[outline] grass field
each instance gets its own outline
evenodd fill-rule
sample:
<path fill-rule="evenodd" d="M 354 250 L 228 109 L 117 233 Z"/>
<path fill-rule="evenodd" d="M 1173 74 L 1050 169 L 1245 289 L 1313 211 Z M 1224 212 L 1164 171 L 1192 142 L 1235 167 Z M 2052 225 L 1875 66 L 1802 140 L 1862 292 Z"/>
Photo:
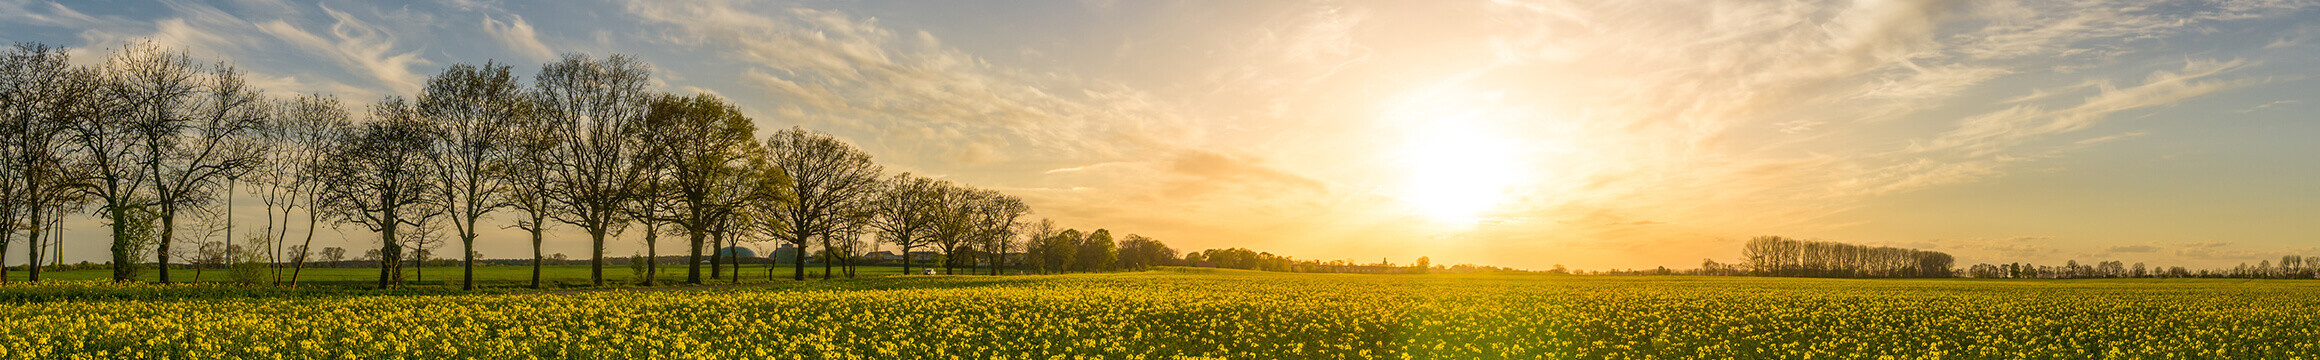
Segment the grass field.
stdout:
<path fill-rule="evenodd" d="M 366 288 L 376 286 L 378 268 L 306 268 L 298 277 L 301 284 L 333 288 Z M 477 282 L 484 287 L 523 287 L 529 284 L 531 266 L 494 265 L 476 267 Z M 458 288 L 460 281 L 462 268 L 452 267 L 405 268 L 406 278 L 412 280 L 408 286 L 422 288 Z M 589 266 L 584 265 L 543 265 L 542 282 L 549 288 L 586 287 L 589 283 Z M 43 281 L 111 280 L 111 270 L 44 271 Z M 609 265 L 603 270 L 609 285 L 625 285 L 639 281 L 635 272 L 625 265 Z M 762 263 L 742 266 L 741 282 L 746 283 L 762 283 L 768 281 L 767 269 Z M 857 269 L 857 276 L 881 276 L 902 274 L 900 266 L 862 266 Z M 663 265 L 659 278 L 662 282 L 683 282 L 687 269 L 680 266 Z M 206 269 L 200 275 L 199 282 L 231 282 L 227 269 Z M 196 273 L 189 269 L 172 269 L 172 277 L 179 282 L 195 282 Z M 787 282 L 795 270 L 789 265 L 780 265 L 772 275 Z M 20 269 L 11 269 L 7 275 L 10 282 L 22 281 L 29 275 Z M 817 264 L 808 264 L 809 276 L 819 278 L 823 269 Z M 158 275 L 152 271 L 146 271 L 139 276 L 141 281 L 154 281 Z M 281 270 L 285 280 L 289 277 L 290 268 Z M 842 269 L 833 269 L 835 276 L 843 276 Z M 912 272 L 922 271 L 924 266 L 913 266 Z M 707 278 L 710 271 L 705 267 L 702 271 Z"/>
<path fill-rule="evenodd" d="M 77 283 L 0 287 L 0 294 L 17 293 L 0 315 L 0 358 L 452 358 L 989 359 L 993 358 L 1474 359 L 2293 359 L 2320 357 L 2320 282 L 2181 279 L 2063 281 L 2017 280 L 1858 280 L 1706 277 L 1565 277 L 1519 274 L 1437 275 L 1290 274 L 1200 269 L 1168 269 L 1135 273 L 1040 276 L 913 276 L 662 291 L 628 290 L 469 294 L 442 291 L 288 291 L 215 285 L 156 286 Z"/>

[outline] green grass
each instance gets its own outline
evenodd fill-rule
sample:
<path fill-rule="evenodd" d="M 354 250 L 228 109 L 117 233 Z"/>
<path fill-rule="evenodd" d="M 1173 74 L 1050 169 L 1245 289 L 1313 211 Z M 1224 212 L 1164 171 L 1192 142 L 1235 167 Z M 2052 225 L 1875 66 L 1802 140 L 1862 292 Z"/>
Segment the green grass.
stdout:
<path fill-rule="evenodd" d="M 224 285 L 162 285 L 77 282 L 0 286 L 0 299 L 19 299 L 0 306 L 0 358 L 524 358 L 891 359 L 896 358 L 1571 359 L 2320 359 L 2320 280 L 2130 279 L 2087 281 L 1939 279 L 1870 280 L 1718 277 L 1594 277 L 1509 274 L 1364 275 L 1272 273 L 1206 269 L 1166 269 L 1150 272 L 1024 276 L 893 276 L 726 287 L 571 291 L 494 290 L 468 295 L 438 288 L 412 291 L 300 290 Z"/>
<path fill-rule="evenodd" d="M 366 288 L 375 286 L 379 270 L 375 268 L 306 268 L 297 276 L 302 286 L 341 288 Z M 462 277 L 462 268 L 454 266 L 430 266 L 423 269 L 407 267 L 404 271 L 408 286 L 420 288 L 458 288 Z M 482 287 L 528 287 L 532 267 L 518 265 L 494 265 L 476 267 L 477 284 Z M 544 265 L 541 271 L 543 286 L 553 288 L 587 287 L 590 277 L 590 266 L 582 265 Z M 42 276 L 45 281 L 111 280 L 110 269 L 89 270 L 44 271 Z M 607 265 L 603 271 L 608 285 L 629 286 L 642 281 L 627 265 Z M 761 283 L 769 281 L 766 265 L 760 264 L 746 264 L 741 269 L 740 281 L 744 283 Z M 681 284 L 685 279 L 688 268 L 675 265 L 662 265 L 658 279 L 665 285 Z M 863 266 L 857 268 L 856 277 L 902 275 L 901 266 Z M 210 283 L 232 282 L 228 269 L 205 269 L 200 272 L 199 282 Z M 178 282 L 196 282 L 196 271 L 189 269 L 173 269 L 171 277 Z M 789 281 L 795 272 L 791 265 L 780 265 L 772 274 L 780 281 Z M 6 274 L 10 282 L 23 281 L 30 275 L 17 267 Z M 808 264 L 808 277 L 819 278 L 823 270 L 819 264 Z M 149 282 L 158 279 L 157 272 L 148 270 L 142 273 L 139 280 Z M 290 278 L 291 269 L 283 268 L 280 274 L 285 281 Z M 832 277 L 843 277 L 843 269 L 833 269 Z M 912 273 L 923 272 L 924 266 L 912 266 Z M 728 284 L 732 281 L 712 281 L 704 279 L 709 284 Z M 705 278 L 711 274 L 705 266 L 702 271 Z M 734 270 L 729 264 L 726 271 Z"/>

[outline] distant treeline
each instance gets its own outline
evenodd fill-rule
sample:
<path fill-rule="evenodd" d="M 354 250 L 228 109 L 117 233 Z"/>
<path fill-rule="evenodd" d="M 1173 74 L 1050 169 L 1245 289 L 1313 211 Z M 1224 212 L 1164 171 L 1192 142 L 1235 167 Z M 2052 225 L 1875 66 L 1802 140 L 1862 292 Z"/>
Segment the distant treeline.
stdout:
<path fill-rule="evenodd" d="M 2129 265 L 2121 261 L 2102 261 L 2091 264 L 2082 264 L 2074 259 L 2061 266 L 2053 266 L 2022 263 L 1994 264 L 1978 264 L 1966 269 L 1966 276 L 1978 278 L 2032 278 L 2055 279 L 2088 278 L 2254 278 L 2277 279 L 2309 279 L 2320 278 L 2320 258 L 2309 259 L 2299 255 L 2285 255 L 2276 264 L 2268 259 L 2252 266 L 2244 262 L 2233 268 L 2225 269 L 2202 269 L 2194 270 L 2179 266 L 2149 266 L 2140 262 Z"/>
<path fill-rule="evenodd" d="M 1351 260 L 1304 260 L 1241 248 L 1212 249 L 1186 254 L 1180 264 L 1189 266 L 1285 272 L 1322 273 L 1357 273 L 1380 274 L 1429 273 L 1519 272 L 1524 270 L 1491 266 L 1461 264 L 1445 266 L 1432 264 L 1430 258 L 1421 256 L 1412 264 L 1398 265 L 1385 261 L 1364 264 Z"/>
<path fill-rule="evenodd" d="M 1954 259 L 1951 255 L 1940 252 L 1888 247 L 1874 247 L 1833 242 L 1800 240 L 1776 236 L 1759 236 L 1744 244 L 1743 254 L 1752 275 L 1769 276 L 1873 278 L 1922 278 L 1953 277 L 1951 268 Z"/>

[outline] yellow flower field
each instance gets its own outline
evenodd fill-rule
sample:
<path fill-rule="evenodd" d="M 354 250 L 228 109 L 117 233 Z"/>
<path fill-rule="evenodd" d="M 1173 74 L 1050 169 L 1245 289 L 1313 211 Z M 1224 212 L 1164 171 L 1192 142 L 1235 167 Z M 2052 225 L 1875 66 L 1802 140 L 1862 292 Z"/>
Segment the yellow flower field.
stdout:
<path fill-rule="evenodd" d="M 1344 275 L 1165 270 L 1145 273 L 1002 277 L 900 277 L 781 286 L 691 290 L 461 295 L 346 292 L 303 293 L 232 288 L 86 283 L 0 286 L 0 292 L 80 291 L 130 294 L 110 297 L 24 297 L 0 307 L 0 359 L 565 359 L 1046 359 L 1079 358 L 1134 359 L 2121 359 L 2320 358 L 2320 282 L 2205 280 L 2015 281 L 1961 280 L 1853 280 L 1697 277 L 1563 277 L 1536 275 Z"/>

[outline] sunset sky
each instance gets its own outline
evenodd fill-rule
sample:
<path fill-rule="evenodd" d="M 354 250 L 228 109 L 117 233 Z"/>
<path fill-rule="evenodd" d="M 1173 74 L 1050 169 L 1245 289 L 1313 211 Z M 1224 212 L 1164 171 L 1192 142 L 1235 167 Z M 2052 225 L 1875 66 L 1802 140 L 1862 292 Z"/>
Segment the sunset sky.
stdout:
<path fill-rule="evenodd" d="M 1600 1 L 1183 2 L 1171 1 L 1000 2 L 496 1 L 69 1 L 0 0 L 0 41 L 73 46 L 76 63 L 99 62 L 108 48 L 146 38 L 239 66 L 272 95 L 329 92 L 358 105 L 417 90 L 426 77 L 453 63 L 512 62 L 525 81 L 556 53 L 633 54 L 654 65 L 653 81 L 662 92 L 719 94 L 740 104 L 764 134 L 794 125 L 835 134 L 864 148 L 886 167 L 1006 191 L 1066 226 L 1154 236 L 1180 250 L 1243 247 L 1306 259 L 1411 260 L 1540 268 L 1695 268 L 1703 258 L 1737 262 L 1742 240 L 1769 235 L 1940 250 L 1973 263 L 2118 260 L 2203 268 L 2320 253 L 2320 80 L 2320 4 L 2304 1 Z M 97 220 L 77 215 L 68 226 L 68 259 L 101 261 L 105 247 Z M 528 257 L 528 246 L 511 230 L 495 230 L 479 249 L 490 258 Z M 376 236 L 350 225 L 316 245 L 373 249 Z M 550 239 L 549 250 L 584 257 L 587 239 L 567 227 Z M 254 201 L 241 201 L 237 232 L 263 220 Z M 625 256 L 641 245 L 621 240 L 608 253 Z"/>

